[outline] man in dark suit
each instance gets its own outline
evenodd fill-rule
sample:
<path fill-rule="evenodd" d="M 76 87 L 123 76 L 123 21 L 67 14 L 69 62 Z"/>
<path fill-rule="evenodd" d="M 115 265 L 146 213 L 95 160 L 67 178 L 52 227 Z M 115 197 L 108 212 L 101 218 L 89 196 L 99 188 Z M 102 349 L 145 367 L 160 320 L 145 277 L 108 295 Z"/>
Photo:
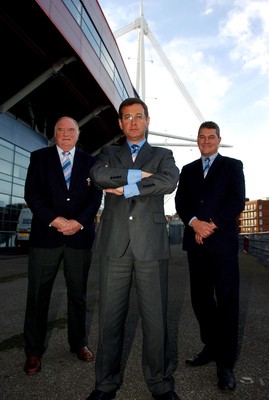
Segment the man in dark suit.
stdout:
<path fill-rule="evenodd" d="M 133 273 L 136 281 L 139 309 L 142 320 L 143 338 L 143 373 L 149 389 L 154 399 L 163 400 L 175 400 L 180 398 L 175 394 L 167 338 L 167 294 L 169 247 L 164 210 L 164 195 L 172 192 L 176 187 L 179 174 L 171 151 L 163 148 L 151 147 L 145 137 L 150 120 L 146 104 L 138 98 L 128 98 L 119 107 L 119 124 L 127 139 L 122 145 L 105 146 L 101 151 L 97 161 L 90 174 L 95 184 L 106 192 L 105 204 L 95 242 L 94 249 L 100 257 L 100 300 L 99 341 L 96 359 L 96 387 L 87 399 L 94 400 L 106 400 L 113 399 L 123 380 L 120 372 L 124 330 Z"/>
<path fill-rule="evenodd" d="M 203 122 L 199 129 L 197 142 L 201 153 L 201 158 L 183 167 L 180 176 L 180 180 L 175 199 L 176 209 L 185 226 L 183 242 L 183 249 L 187 251 L 190 274 L 191 296 L 194 312 L 199 323 L 201 339 L 204 344 L 202 352 L 186 361 L 189 366 L 200 366 L 216 359 L 218 382 L 219 388 L 223 390 L 234 390 L 236 385 L 233 369 L 236 360 L 237 352 L 239 301 L 238 228 L 237 218 L 245 205 L 245 186 L 242 161 L 222 156 L 218 153 L 218 148 L 221 141 L 219 126 L 213 122 Z"/>
<path fill-rule="evenodd" d="M 101 202 L 101 192 L 90 183 L 89 171 L 96 160 L 89 155 L 79 151 L 75 148 L 79 135 L 78 123 L 70 117 L 62 117 L 56 122 L 54 134 L 56 145 L 32 152 L 25 185 L 25 199 L 33 214 L 30 238 L 29 262 L 28 271 L 28 288 L 24 330 L 26 361 L 24 369 L 29 376 L 41 371 L 41 358 L 45 348 L 48 312 L 52 287 L 62 259 L 64 263 L 64 272 L 67 289 L 68 305 L 68 340 L 71 351 L 76 353 L 79 358 L 85 361 L 93 361 L 94 356 L 87 346 L 86 326 L 86 296 L 87 280 L 91 257 L 91 248 L 95 233 L 94 221 Z M 66 162 L 66 180 L 62 164 Z"/>

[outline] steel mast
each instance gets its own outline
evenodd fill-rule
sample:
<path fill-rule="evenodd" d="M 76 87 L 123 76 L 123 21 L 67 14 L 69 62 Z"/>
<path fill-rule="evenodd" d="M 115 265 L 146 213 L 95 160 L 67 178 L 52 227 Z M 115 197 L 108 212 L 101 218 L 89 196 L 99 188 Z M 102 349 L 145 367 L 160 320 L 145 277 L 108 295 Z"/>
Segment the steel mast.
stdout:
<path fill-rule="evenodd" d="M 140 0 L 140 16 L 132 22 L 124 27 L 114 32 L 114 35 L 116 39 L 125 34 L 139 28 L 138 45 L 137 67 L 136 76 L 136 89 L 143 101 L 145 101 L 146 96 L 145 81 L 145 54 L 144 37 L 147 37 L 165 67 L 170 74 L 177 87 L 187 103 L 200 123 L 204 122 L 205 119 L 193 99 L 166 55 L 151 31 L 144 17 L 143 5 L 142 0 Z M 179 144 L 174 143 L 166 144 L 170 146 L 179 146 L 190 147 L 197 146 L 196 139 L 193 139 L 181 136 L 164 133 L 154 132 L 148 132 L 152 135 L 175 139 L 183 140 L 193 143 L 183 144 L 179 143 Z M 233 147 L 230 145 L 224 144 L 220 144 L 220 147 Z M 161 144 L 159 146 L 164 146 L 165 144 Z M 159 145 L 157 143 L 153 145 Z"/>
<path fill-rule="evenodd" d="M 191 108 L 199 122 L 206 121 L 192 98 L 187 89 L 179 77 L 176 71 L 172 65 L 170 61 L 164 52 L 156 39 L 150 29 L 147 22 L 144 17 L 142 0 L 140 0 L 140 17 L 138 18 L 132 23 L 114 32 L 115 39 L 135 29 L 139 29 L 138 51 L 136 85 L 136 89 L 140 96 L 143 101 L 145 101 L 145 59 L 144 36 L 146 36 L 149 40 L 163 64 L 171 76 L 184 98 Z"/>

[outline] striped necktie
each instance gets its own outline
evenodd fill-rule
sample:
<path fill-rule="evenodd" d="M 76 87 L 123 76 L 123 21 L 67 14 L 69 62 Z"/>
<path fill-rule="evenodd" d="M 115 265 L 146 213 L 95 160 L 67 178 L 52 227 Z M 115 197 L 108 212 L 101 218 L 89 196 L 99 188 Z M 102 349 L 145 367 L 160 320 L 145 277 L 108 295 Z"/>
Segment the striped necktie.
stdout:
<path fill-rule="evenodd" d="M 206 157 L 208 158 L 205 158 L 205 164 L 203 172 L 204 173 L 204 177 L 206 177 L 207 174 L 210 167 L 210 158 Z"/>
<path fill-rule="evenodd" d="M 132 144 L 131 147 L 131 153 L 133 162 L 135 161 L 139 151 L 139 146 L 135 144 Z"/>
<path fill-rule="evenodd" d="M 71 177 L 71 172 L 72 168 L 71 163 L 69 156 L 70 152 L 64 152 L 62 153 L 64 157 L 63 159 L 62 166 L 65 179 L 68 190 L 69 188 Z"/>

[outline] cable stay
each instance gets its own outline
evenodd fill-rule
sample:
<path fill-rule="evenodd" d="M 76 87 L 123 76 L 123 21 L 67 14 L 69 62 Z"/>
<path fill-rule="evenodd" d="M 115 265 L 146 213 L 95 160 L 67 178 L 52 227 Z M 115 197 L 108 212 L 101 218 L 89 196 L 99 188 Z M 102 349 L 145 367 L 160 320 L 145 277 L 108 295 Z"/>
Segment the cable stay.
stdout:
<path fill-rule="evenodd" d="M 136 89 L 140 96 L 143 101 L 145 101 L 145 60 L 144 37 L 145 35 L 148 39 L 165 67 L 170 74 L 173 80 L 180 91 L 180 92 L 193 111 L 198 120 L 201 122 L 205 121 L 205 120 L 201 112 L 198 108 L 190 94 L 166 55 L 159 44 L 157 40 L 151 31 L 146 20 L 145 19 L 143 13 L 143 7 L 142 0 L 140 0 L 140 17 L 136 19 L 131 23 L 113 33 L 116 39 L 123 35 L 128 33 L 135 29 L 139 29 L 138 57 L 137 62 L 137 70 Z"/>
<path fill-rule="evenodd" d="M 116 39 L 132 31 L 137 29 L 139 30 L 138 43 L 137 72 L 136 70 L 136 90 L 139 94 L 141 99 L 145 102 L 145 57 L 144 36 L 146 36 L 156 52 L 166 69 L 170 74 L 178 89 L 200 123 L 204 122 L 205 119 L 182 81 L 179 77 L 175 69 L 161 47 L 151 31 L 144 17 L 142 0 L 140 0 L 140 17 L 135 19 L 133 22 L 115 31 L 114 35 Z M 170 135 L 166 133 L 159 133 L 150 131 L 149 134 L 154 135 L 175 139 L 178 139 L 196 143 L 196 139 L 193 139 L 176 135 Z M 169 146 L 189 146 L 181 143 L 175 144 L 169 143 Z M 221 144 L 220 147 L 233 147 L 229 145 Z M 197 145 L 192 144 L 188 144 L 192 147 Z M 165 142 L 163 145 L 168 146 Z"/>

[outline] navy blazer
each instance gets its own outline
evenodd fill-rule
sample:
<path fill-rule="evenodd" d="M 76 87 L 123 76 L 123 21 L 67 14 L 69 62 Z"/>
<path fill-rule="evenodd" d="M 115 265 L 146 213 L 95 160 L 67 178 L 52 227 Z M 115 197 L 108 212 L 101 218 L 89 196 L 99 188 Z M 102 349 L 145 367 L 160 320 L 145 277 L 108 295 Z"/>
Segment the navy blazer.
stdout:
<path fill-rule="evenodd" d="M 204 246 L 215 252 L 223 252 L 237 251 L 238 247 L 238 215 L 244 210 L 245 204 L 245 184 L 242 161 L 231 158 L 222 156 L 218 154 L 211 166 L 206 177 L 204 179 L 202 162 L 201 158 L 183 167 L 180 176 L 179 184 L 175 199 L 175 204 L 178 215 L 182 220 L 185 226 L 183 242 L 183 249 L 190 250 L 197 245 L 195 241 L 195 232 L 188 224 L 192 217 L 196 216 L 197 218 L 208 222 L 212 221 L 218 226 L 213 235 L 204 240 Z"/>
<path fill-rule="evenodd" d="M 90 155 L 77 150 L 75 151 L 70 186 L 69 190 L 67 189 L 61 163 L 56 146 L 35 150 L 31 155 L 25 186 L 25 198 L 26 202 L 33 213 L 33 217 L 30 238 L 30 246 L 49 248 L 59 247 L 65 244 L 70 247 L 75 248 L 90 248 L 94 239 L 95 233 L 95 217 L 100 205 L 102 196 L 102 192 L 96 189 L 93 183 L 88 181 L 90 168 L 94 165 L 95 159 Z M 54 228 L 49 226 L 52 221 L 59 216 L 77 220 L 84 228 L 75 234 L 69 236 L 65 236 Z"/>
<path fill-rule="evenodd" d="M 94 248 L 98 253 L 109 256 L 121 257 L 130 243 L 135 256 L 138 260 L 154 260 L 170 258 L 168 237 L 164 212 L 164 195 L 173 192 L 177 185 L 179 173 L 174 160 L 171 150 L 150 146 L 147 141 L 140 150 L 134 164 L 132 161 L 130 149 L 126 142 L 122 145 L 106 146 L 102 148 L 97 161 L 91 170 L 92 180 L 101 188 L 115 188 L 127 185 L 127 175 L 129 169 L 136 169 L 151 172 L 152 176 L 142 180 L 137 184 L 140 194 L 127 199 L 123 196 L 118 196 L 114 194 L 105 194 L 105 206 L 96 238 Z"/>

